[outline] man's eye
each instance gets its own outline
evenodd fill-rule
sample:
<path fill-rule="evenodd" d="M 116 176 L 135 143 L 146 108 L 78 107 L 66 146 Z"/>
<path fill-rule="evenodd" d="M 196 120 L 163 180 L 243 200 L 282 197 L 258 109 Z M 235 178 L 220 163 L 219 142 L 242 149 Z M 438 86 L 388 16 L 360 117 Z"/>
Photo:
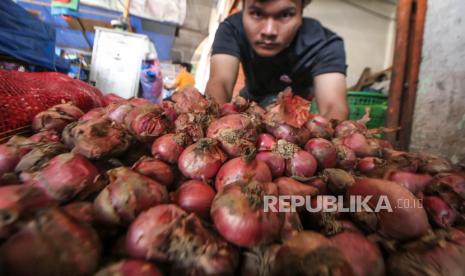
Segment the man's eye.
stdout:
<path fill-rule="evenodd" d="M 287 19 L 292 17 L 293 15 L 293 13 L 289 12 L 285 12 L 283 13 L 282 13 L 280 17 L 283 19 Z"/>
<path fill-rule="evenodd" d="M 262 17 L 262 13 L 258 11 L 251 11 L 250 13 L 252 17 L 257 18 L 257 19 Z"/>

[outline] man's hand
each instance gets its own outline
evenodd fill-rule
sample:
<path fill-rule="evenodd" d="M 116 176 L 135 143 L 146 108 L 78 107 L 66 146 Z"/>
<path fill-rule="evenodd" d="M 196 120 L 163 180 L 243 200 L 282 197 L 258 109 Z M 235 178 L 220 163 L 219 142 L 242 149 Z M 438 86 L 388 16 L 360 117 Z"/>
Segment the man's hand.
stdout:
<path fill-rule="evenodd" d="M 314 81 L 315 97 L 320 116 L 321 115 L 328 119 L 335 119 L 341 121 L 347 120 L 349 112 L 346 95 L 347 95 L 346 88 L 346 77 L 340 73 L 328 73 L 315 76 Z"/>
<path fill-rule="evenodd" d="M 239 59 L 233 56 L 225 54 L 216 54 L 211 57 L 210 70 L 210 77 L 206 86 L 205 94 L 211 97 L 214 101 L 220 105 L 230 101 L 232 97 L 232 93 L 237 77 L 239 66 Z"/>
<path fill-rule="evenodd" d="M 165 85 L 163 85 L 166 90 L 171 90 L 175 88 L 175 86 L 174 88 L 172 84 L 171 86 L 169 85 L 163 84 Z"/>

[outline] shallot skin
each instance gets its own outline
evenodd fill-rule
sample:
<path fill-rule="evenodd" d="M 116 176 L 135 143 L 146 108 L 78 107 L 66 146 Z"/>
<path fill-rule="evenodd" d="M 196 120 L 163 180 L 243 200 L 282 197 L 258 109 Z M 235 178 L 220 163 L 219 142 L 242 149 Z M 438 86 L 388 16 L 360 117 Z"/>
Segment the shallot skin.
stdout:
<path fill-rule="evenodd" d="M 408 190 L 394 182 L 380 179 L 366 178 L 358 178 L 354 184 L 347 191 L 346 196 L 372 196 L 368 204 L 374 209 L 380 201 L 381 195 L 391 204 L 392 212 L 386 210 L 382 210 L 376 214 L 377 218 L 376 226 L 372 225 L 380 234 L 386 237 L 402 241 L 418 238 L 427 233 L 430 229 L 426 212 L 422 207 L 418 199 Z M 404 208 L 395 208 L 399 202 L 408 202 L 409 205 Z M 398 223 L 402 220 L 402 224 Z"/>
<path fill-rule="evenodd" d="M 263 208 L 263 195 L 278 196 L 278 190 L 276 185 L 272 182 L 262 183 L 253 181 L 249 183 L 248 182 L 229 185 L 225 187 L 217 194 L 213 202 L 211 212 L 211 217 L 218 232 L 228 241 L 238 246 L 247 247 L 252 247 L 268 243 L 278 238 L 284 221 L 278 212 L 265 212 Z"/>

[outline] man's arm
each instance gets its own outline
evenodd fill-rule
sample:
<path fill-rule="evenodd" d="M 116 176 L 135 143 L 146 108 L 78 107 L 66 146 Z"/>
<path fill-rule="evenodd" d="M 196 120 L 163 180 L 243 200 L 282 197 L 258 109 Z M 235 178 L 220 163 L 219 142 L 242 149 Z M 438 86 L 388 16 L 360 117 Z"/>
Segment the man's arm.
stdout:
<path fill-rule="evenodd" d="M 178 74 L 175 79 L 175 81 L 171 84 L 173 85 L 164 85 L 165 87 L 165 89 L 172 90 L 176 89 L 179 86 L 180 82 L 180 75 Z"/>
<path fill-rule="evenodd" d="M 210 77 L 206 86 L 205 94 L 210 97 L 214 99 L 214 101 L 221 105 L 231 100 L 232 94 L 237 77 L 239 66 L 239 59 L 235 56 L 224 54 L 216 54 L 211 57 L 210 70 Z"/>
<path fill-rule="evenodd" d="M 346 95 L 346 77 L 341 73 L 324 73 L 326 74 L 317 75 L 314 79 L 315 98 L 319 112 L 321 115 L 328 119 L 336 119 L 340 121 L 347 120 L 349 112 Z"/>

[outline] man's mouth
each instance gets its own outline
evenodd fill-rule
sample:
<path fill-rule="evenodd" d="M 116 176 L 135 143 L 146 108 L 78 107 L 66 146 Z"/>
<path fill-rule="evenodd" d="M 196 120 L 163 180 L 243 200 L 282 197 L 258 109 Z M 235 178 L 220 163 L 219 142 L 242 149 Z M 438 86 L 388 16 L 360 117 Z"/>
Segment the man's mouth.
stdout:
<path fill-rule="evenodd" d="M 279 46 L 279 44 L 278 43 L 262 42 L 257 42 L 257 46 L 261 47 L 259 48 L 269 49 L 273 49 Z"/>

